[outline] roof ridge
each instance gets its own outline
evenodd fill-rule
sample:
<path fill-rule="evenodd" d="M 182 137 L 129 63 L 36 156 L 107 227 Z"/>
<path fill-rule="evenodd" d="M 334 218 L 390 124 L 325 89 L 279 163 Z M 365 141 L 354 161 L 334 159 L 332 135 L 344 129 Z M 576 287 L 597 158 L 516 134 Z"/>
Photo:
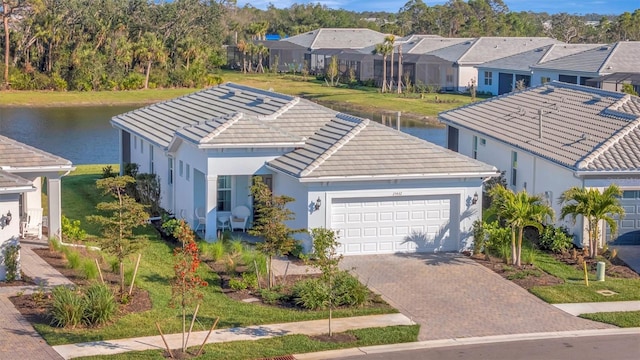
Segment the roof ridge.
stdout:
<path fill-rule="evenodd" d="M 563 45 L 563 44 L 551 44 L 543 56 L 539 59 L 537 63 L 533 65 L 544 63 L 545 62 L 547 57 L 551 54 L 552 50 L 554 49 L 556 45 Z"/>
<path fill-rule="evenodd" d="M 267 96 L 282 98 L 282 99 L 289 100 L 296 98 L 295 96 L 289 95 L 271 90 L 266 90 L 230 82 L 225 83 L 214 87 L 228 86 L 235 89 L 246 90 L 247 92 L 251 92 L 261 94 Z M 212 89 L 212 87 L 207 89 Z"/>
<path fill-rule="evenodd" d="M 620 44 L 619 40 L 618 43 L 617 41 L 614 46 L 613 44 L 613 48 L 609 53 L 602 63 L 597 72 L 600 73 L 601 73 L 603 69 L 606 69 L 606 65 L 609 61 L 611 58 L 613 54 L 618 48 Z M 607 45 L 610 46 L 612 45 Z"/>
<path fill-rule="evenodd" d="M 619 117 L 625 118 L 629 120 L 633 121 L 640 117 L 636 116 L 638 115 L 628 113 L 623 111 L 619 110 L 624 104 L 631 100 L 631 94 L 627 94 L 621 98 L 617 101 L 602 111 L 606 114 Z"/>
<path fill-rule="evenodd" d="M 369 119 L 363 119 L 340 113 L 336 115 L 337 119 L 353 122 L 360 121 L 356 125 L 339 140 L 332 145 L 315 159 L 312 163 L 308 165 L 305 169 L 301 171 L 300 176 L 302 177 L 306 176 L 312 172 L 328 159 L 365 128 L 369 125 L 370 121 Z"/>
<path fill-rule="evenodd" d="M 256 116 L 257 119 L 265 121 L 278 119 L 277 118 L 284 113 L 289 110 L 300 102 L 300 98 L 298 97 L 294 97 L 293 99 L 273 113 L 268 115 L 260 115 Z"/>
<path fill-rule="evenodd" d="M 458 58 L 455 62 L 457 63 L 461 63 L 460 62 L 472 49 L 481 41 L 482 37 L 477 37 L 479 38 L 475 38 L 473 42 L 469 48 L 460 56 Z M 461 43 L 458 43 L 454 45 L 458 45 Z M 462 43 L 464 43 L 463 41 Z"/>
<path fill-rule="evenodd" d="M 325 29 L 321 28 L 320 28 L 315 35 L 312 42 L 309 46 L 310 49 L 313 49 L 315 44 L 320 36 L 321 32 Z"/>
<path fill-rule="evenodd" d="M 618 143 L 631 132 L 639 128 L 640 126 L 640 117 L 638 117 L 633 121 L 631 122 L 614 134 L 603 143 L 592 151 L 589 155 L 586 156 L 575 166 L 579 169 L 585 168 L 594 161 L 601 155 Z"/>
<path fill-rule="evenodd" d="M 202 138 L 199 142 L 201 144 L 207 143 L 230 127 L 232 125 L 236 123 L 245 116 L 242 112 L 237 112 L 229 115 L 226 119 L 224 117 L 220 118 L 224 120 L 221 125 L 217 126 L 214 130 L 207 135 Z"/>

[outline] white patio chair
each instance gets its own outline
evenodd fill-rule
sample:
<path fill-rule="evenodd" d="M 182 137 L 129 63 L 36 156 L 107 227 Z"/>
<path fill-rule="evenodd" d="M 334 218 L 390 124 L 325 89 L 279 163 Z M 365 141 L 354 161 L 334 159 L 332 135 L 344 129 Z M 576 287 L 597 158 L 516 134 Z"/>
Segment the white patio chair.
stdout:
<path fill-rule="evenodd" d="M 203 229 L 203 232 L 206 226 L 206 217 L 204 213 L 204 209 L 202 208 L 195 208 L 194 211 L 195 218 L 194 218 L 196 226 L 194 230 L 196 232 L 200 229 L 201 225 Z"/>
<path fill-rule="evenodd" d="M 250 209 L 246 206 L 242 205 L 234 208 L 231 213 L 231 217 L 230 221 L 231 225 L 231 229 L 242 229 L 244 233 L 246 230 L 248 220 L 251 214 Z"/>
<path fill-rule="evenodd" d="M 22 225 L 21 233 L 23 238 L 29 236 L 34 236 L 38 238 L 38 239 L 42 239 L 42 220 L 43 216 L 42 214 L 43 210 L 41 209 L 32 208 L 27 210 L 26 216 Z"/>

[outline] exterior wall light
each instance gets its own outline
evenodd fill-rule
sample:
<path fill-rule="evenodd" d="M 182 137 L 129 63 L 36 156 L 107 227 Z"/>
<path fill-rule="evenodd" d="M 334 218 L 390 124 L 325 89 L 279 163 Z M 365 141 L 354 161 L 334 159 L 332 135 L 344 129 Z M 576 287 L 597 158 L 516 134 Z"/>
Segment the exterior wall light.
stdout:
<path fill-rule="evenodd" d="M 320 209 L 321 205 L 321 199 L 319 196 L 315 203 L 314 208 L 316 211 Z"/>
<path fill-rule="evenodd" d="M 1 224 L 3 229 L 6 226 L 10 225 L 12 219 L 12 215 L 10 211 L 8 211 L 6 215 L 3 215 L 0 219 L 0 226 Z"/>
<path fill-rule="evenodd" d="M 473 205 L 476 205 L 478 201 L 478 196 L 477 192 L 475 192 L 473 197 L 471 201 L 472 206 Z"/>

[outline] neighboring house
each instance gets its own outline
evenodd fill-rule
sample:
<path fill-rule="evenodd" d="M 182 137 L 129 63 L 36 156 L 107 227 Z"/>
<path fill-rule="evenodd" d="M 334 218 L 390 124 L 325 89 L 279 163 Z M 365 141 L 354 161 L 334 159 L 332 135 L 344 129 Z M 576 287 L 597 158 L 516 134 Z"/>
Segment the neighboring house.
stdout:
<path fill-rule="evenodd" d="M 320 49 L 359 49 L 375 45 L 375 44 L 382 43 L 387 35 L 370 29 L 362 28 L 321 28 L 309 32 L 293 36 L 280 40 L 280 41 L 293 43 L 308 49 L 309 51 Z"/>
<path fill-rule="evenodd" d="M 599 47 L 532 66 L 532 77 L 531 84 L 535 86 L 550 81 L 555 80 L 568 83 L 586 85 L 587 81 L 590 79 L 618 72 L 639 72 L 638 58 L 640 60 L 640 41 L 622 41 L 609 45 L 604 45 Z"/>
<path fill-rule="evenodd" d="M 525 87 L 531 86 L 531 76 L 532 72 L 531 67 L 543 63 L 598 47 L 603 46 L 598 44 L 555 44 L 545 46 L 514 55 L 487 62 L 477 66 L 478 72 L 478 92 L 494 95 L 501 95 L 515 90 L 519 81 L 521 81 Z"/>
<path fill-rule="evenodd" d="M 149 106 L 113 117 L 111 122 L 120 132 L 122 165 L 130 162 L 140 164 L 140 172 L 158 173 L 162 191 L 161 206 L 195 225 L 194 215 L 198 207 L 205 215 L 205 239 L 214 241 L 222 220 L 237 206 L 255 207 L 249 189 L 253 178 L 259 176 L 277 195 L 286 194 L 296 199 L 289 207 L 295 214 L 295 220 L 289 223 L 289 227 L 306 229 L 324 227 L 338 230 L 343 254 L 366 254 L 425 251 L 458 251 L 470 246 L 472 222 L 479 218 L 481 206 L 477 194 L 481 194 L 483 180 L 497 174 L 494 167 L 368 120 L 345 115 L 300 98 L 228 83 L 176 99 Z M 302 236 L 306 250 L 311 246 L 308 236 Z"/>
<path fill-rule="evenodd" d="M 61 188 L 60 179 L 70 171 L 74 169 L 70 161 L 64 159 L 6 137 L 0 135 L 0 152 L 3 156 L 0 160 L 0 259 L 2 259 L 6 246 L 18 244 L 20 236 L 27 226 L 36 226 L 34 236 L 41 236 L 42 226 L 48 226 L 49 236 L 61 236 Z M 43 219 L 48 219 L 47 224 L 43 222 L 42 209 L 42 178 L 46 178 L 46 189 L 48 204 L 48 212 Z M 4 265 L 0 265 L 0 280 L 5 279 L 5 270 Z M 29 211 L 34 214 L 33 219 L 26 218 Z M 39 212 L 39 219 L 34 216 Z M 27 220 L 32 220 L 30 225 Z"/>
<path fill-rule="evenodd" d="M 285 41 L 278 41 L 266 40 L 264 41 L 256 41 L 253 43 L 263 45 L 268 48 L 269 52 L 263 57 L 263 66 L 265 70 L 274 68 L 277 62 L 278 72 L 290 72 L 294 71 L 299 72 L 304 65 L 304 61 L 307 48 Z M 243 59 L 248 62 L 250 61 L 254 70 L 257 66 L 258 59 L 257 55 L 243 54 L 236 45 L 226 47 L 227 57 L 227 66 L 232 69 L 242 69 L 242 65 Z"/>
<path fill-rule="evenodd" d="M 496 97 L 456 109 L 440 113 L 439 119 L 448 126 L 448 148 L 493 165 L 506 172 L 506 179 L 510 188 L 516 191 L 526 189 L 529 193 L 542 195 L 553 207 L 556 213 L 560 214 L 559 196 L 566 190 L 574 186 L 603 189 L 611 184 L 618 184 L 624 192 L 621 201 L 627 213 L 625 218 L 620 222 L 619 234 L 640 239 L 640 97 L 554 81 L 522 91 Z M 582 219 L 574 226 L 568 219 L 558 223 L 567 225 L 580 240 L 584 239 Z"/>
<path fill-rule="evenodd" d="M 629 72 L 615 73 L 587 80 L 587 86 L 596 87 L 605 90 L 622 92 L 623 88 L 623 84 L 627 84 L 631 85 L 635 92 L 640 94 L 640 64 L 636 72 L 630 73 Z"/>

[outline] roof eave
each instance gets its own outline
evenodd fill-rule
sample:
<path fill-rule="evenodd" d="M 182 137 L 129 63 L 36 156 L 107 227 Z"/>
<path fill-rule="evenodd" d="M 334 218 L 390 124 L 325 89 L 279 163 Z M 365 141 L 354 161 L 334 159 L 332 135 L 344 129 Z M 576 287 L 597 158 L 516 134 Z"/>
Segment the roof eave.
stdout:
<path fill-rule="evenodd" d="M 340 182 L 361 181 L 365 180 L 374 181 L 401 180 L 420 180 L 443 179 L 466 178 L 480 178 L 495 177 L 501 174 L 494 167 L 494 171 L 478 172 L 445 173 L 431 174 L 417 174 L 395 175 L 373 175 L 351 176 L 336 176 L 314 177 L 309 177 L 299 178 L 300 182 Z"/>
<path fill-rule="evenodd" d="M 281 143 L 244 143 L 240 144 L 232 143 L 206 144 L 199 144 L 198 147 L 200 149 L 228 149 L 232 148 L 236 149 L 241 148 L 281 148 L 300 147 L 306 144 L 303 142 L 285 142 Z"/>
<path fill-rule="evenodd" d="M 32 186 L 17 186 L 15 187 L 0 187 L 0 194 L 13 194 L 18 193 L 31 192 L 36 190 L 36 188 Z"/>
<path fill-rule="evenodd" d="M 76 169 L 73 165 L 61 165 L 59 166 L 44 166 L 22 167 L 0 166 L 0 170 L 3 170 L 10 173 L 23 173 L 40 172 L 63 171 L 67 172 L 72 171 Z"/>
<path fill-rule="evenodd" d="M 593 176 L 612 175 L 623 176 L 634 175 L 640 178 L 640 170 L 578 170 L 574 172 L 577 177 L 589 176 Z"/>

